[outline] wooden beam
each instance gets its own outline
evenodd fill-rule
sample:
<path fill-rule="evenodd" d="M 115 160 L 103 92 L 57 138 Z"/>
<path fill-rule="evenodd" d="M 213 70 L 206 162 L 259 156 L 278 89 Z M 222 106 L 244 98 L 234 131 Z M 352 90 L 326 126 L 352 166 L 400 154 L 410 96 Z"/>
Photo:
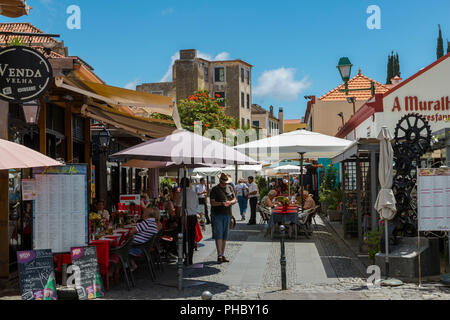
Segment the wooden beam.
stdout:
<path fill-rule="evenodd" d="M 41 101 L 40 116 L 39 114 L 38 125 L 39 129 L 40 149 L 40 153 L 47 155 L 46 148 L 46 127 L 47 109 L 47 105 L 45 102 Z"/>
<path fill-rule="evenodd" d="M 9 229 L 8 231 L 9 223 L 9 177 L 8 170 L 0 170 L 0 278 L 9 278 Z M 5 101 L 0 101 L 0 138 L 8 140 L 8 121 L 9 103 Z"/>
<path fill-rule="evenodd" d="M 67 162 L 72 163 L 73 159 L 73 126 L 72 111 L 71 104 L 66 104 L 65 115 L 65 126 L 66 146 L 67 150 L 66 159 Z"/>
<path fill-rule="evenodd" d="M 91 135 L 90 118 L 84 118 L 84 130 L 85 152 L 85 157 L 84 161 L 88 164 L 88 200 L 89 204 L 92 204 L 92 198 L 91 181 L 92 177 L 91 170 L 92 166 L 91 145 Z"/>

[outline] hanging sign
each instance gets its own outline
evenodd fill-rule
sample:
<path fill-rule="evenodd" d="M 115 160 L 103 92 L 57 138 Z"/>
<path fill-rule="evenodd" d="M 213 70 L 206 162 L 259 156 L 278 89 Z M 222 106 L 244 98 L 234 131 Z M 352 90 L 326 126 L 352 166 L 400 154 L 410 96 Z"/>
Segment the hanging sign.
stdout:
<path fill-rule="evenodd" d="M 28 47 L 20 46 L 11 46 L 0 50 L 0 99 L 11 102 L 22 103 L 37 99 L 43 95 L 52 83 L 53 75 L 51 64 L 45 56 L 39 52 Z"/>

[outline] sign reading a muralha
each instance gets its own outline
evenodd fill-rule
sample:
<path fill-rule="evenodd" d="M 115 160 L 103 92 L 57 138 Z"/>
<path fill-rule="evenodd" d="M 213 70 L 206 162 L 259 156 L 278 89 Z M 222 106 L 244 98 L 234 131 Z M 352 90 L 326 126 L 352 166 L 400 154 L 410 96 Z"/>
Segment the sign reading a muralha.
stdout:
<path fill-rule="evenodd" d="M 21 103 L 37 99 L 44 94 L 52 83 L 53 75 L 51 65 L 45 56 L 35 50 L 28 47 L 18 46 L 12 46 L 0 50 L 0 99 L 11 102 Z"/>

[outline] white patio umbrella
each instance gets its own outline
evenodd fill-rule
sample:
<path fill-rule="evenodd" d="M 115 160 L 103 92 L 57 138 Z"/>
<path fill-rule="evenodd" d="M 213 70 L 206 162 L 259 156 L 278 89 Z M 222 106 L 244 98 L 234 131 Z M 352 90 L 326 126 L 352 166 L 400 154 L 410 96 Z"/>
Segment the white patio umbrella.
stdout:
<path fill-rule="evenodd" d="M 298 130 L 286 133 L 236 146 L 235 149 L 244 152 L 252 157 L 261 156 L 269 157 L 273 160 L 278 160 L 282 158 L 293 158 L 300 155 L 301 168 L 303 169 L 303 161 L 304 157 L 322 157 L 329 158 L 334 156 L 348 147 L 352 142 L 348 140 L 338 138 L 318 133 L 304 130 Z M 303 193 L 303 170 L 300 173 L 301 192 Z M 303 197 L 301 197 L 302 201 L 303 208 Z"/>
<path fill-rule="evenodd" d="M 393 160 L 394 152 L 390 141 L 393 139 L 387 127 L 383 126 L 378 136 L 380 143 L 379 168 L 379 179 L 381 187 L 375 203 L 375 208 L 385 222 L 385 250 L 386 276 L 387 280 L 385 284 L 401 285 L 401 281 L 394 279 L 389 279 L 389 241 L 388 222 L 394 218 L 396 214 L 396 202 L 394 194 L 392 190 L 393 180 Z"/>
<path fill-rule="evenodd" d="M 0 170 L 17 169 L 37 167 L 41 167 L 60 166 L 64 164 L 51 158 L 43 154 L 24 146 L 4 139 L 0 139 Z"/>

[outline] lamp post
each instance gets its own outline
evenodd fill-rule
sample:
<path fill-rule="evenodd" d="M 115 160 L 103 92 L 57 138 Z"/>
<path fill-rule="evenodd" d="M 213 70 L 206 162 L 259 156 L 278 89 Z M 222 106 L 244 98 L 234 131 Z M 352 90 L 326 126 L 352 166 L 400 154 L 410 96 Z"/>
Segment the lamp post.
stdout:
<path fill-rule="evenodd" d="M 99 145 L 100 149 L 102 149 L 102 151 L 105 151 L 109 146 L 111 138 L 111 135 L 109 131 L 104 128 L 103 129 L 103 130 L 98 133 Z"/>
<path fill-rule="evenodd" d="M 342 126 L 343 128 L 345 124 L 344 121 L 344 117 L 343 112 L 339 112 L 338 115 L 340 117 L 342 121 Z"/>
<path fill-rule="evenodd" d="M 39 116 L 40 110 L 40 103 L 37 99 L 32 101 L 28 102 L 22 104 L 22 108 L 24 115 L 25 120 L 27 124 L 32 125 L 34 125 L 38 123 Z"/>
<path fill-rule="evenodd" d="M 350 61 L 348 57 L 341 57 L 339 61 L 337 67 L 339 71 L 341 77 L 345 85 L 345 89 L 340 89 L 339 92 L 344 92 L 347 96 L 349 92 L 354 91 L 362 91 L 371 90 L 371 93 L 373 97 L 375 94 L 375 88 L 374 83 L 375 82 L 371 81 L 371 86 L 372 87 L 368 88 L 348 89 L 348 81 L 350 80 L 351 70 L 353 65 Z"/>

